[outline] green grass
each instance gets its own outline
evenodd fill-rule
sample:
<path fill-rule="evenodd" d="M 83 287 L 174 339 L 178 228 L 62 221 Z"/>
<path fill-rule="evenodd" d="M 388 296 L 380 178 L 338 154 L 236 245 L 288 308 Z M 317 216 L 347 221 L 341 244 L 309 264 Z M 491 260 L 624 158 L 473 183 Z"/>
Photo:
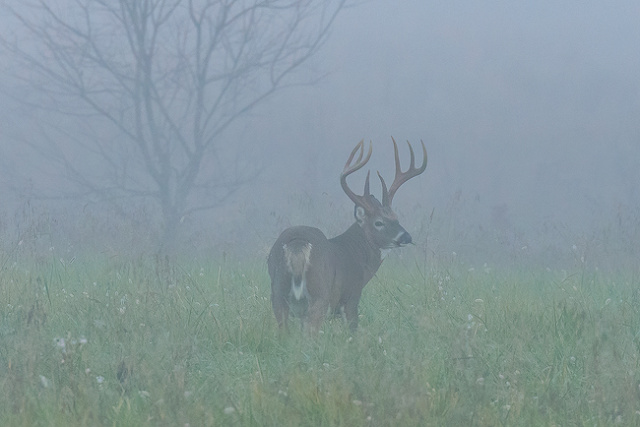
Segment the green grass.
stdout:
<path fill-rule="evenodd" d="M 365 290 L 360 306 L 360 328 L 353 337 L 339 320 L 325 322 L 323 332 L 313 339 L 304 338 L 294 325 L 289 335 L 279 336 L 271 310 L 269 281 L 264 262 L 176 262 L 92 260 L 51 260 L 4 266 L 0 273 L 0 404 L 0 426 L 62 425 L 173 426 L 237 425 L 242 426 L 389 426 L 610 425 L 640 425 L 640 297 L 638 280 L 632 274 L 577 271 L 470 269 L 454 260 L 430 267 L 399 258 L 387 260 Z"/>

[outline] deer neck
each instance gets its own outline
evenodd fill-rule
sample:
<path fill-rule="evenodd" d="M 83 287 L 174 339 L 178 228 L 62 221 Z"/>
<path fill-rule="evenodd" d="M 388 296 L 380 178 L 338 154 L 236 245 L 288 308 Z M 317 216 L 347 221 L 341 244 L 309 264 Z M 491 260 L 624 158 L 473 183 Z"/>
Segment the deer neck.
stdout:
<path fill-rule="evenodd" d="M 354 257 L 357 257 L 361 265 L 371 272 L 371 275 L 375 274 L 382 261 L 380 248 L 368 239 L 361 226 L 354 222 L 344 233 L 330 240 L 344 248 L 347 253 Z"/>

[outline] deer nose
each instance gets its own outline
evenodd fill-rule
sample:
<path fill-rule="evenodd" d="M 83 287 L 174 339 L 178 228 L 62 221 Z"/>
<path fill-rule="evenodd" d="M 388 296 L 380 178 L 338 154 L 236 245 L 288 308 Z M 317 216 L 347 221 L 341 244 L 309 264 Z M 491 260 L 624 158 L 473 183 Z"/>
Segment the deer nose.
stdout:
<path fill-rule="evenodd" d="M 412 243 L 412 239 L 409 233 L 405 231 L 402 231 L 396 240 L 396 242 L 399 246 L 406 245 Z"/>

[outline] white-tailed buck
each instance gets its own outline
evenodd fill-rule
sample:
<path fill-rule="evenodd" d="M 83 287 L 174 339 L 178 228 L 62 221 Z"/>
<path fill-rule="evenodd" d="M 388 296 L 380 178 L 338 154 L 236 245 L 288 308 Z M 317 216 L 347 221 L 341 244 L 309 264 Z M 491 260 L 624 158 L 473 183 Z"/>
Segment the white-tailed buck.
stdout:
<path fill-rule="evenodd" d="M 369 193 L 369 172 L 367 175 L 362 196 L 356 194 L 347 186 L 346 177 L 364 167 L 370 158 L 372 150 L 371 143 L 368 152 L 364 157 L 364 142 L 360 141 L 352 151 L 340 177 L 341 186 L 346 194 L 355 204 L 354 214 L 356 222 L 340 235 L 328 240 L 318 228 L 298 225 L 284 230 L 273 246 L 268 257 L 268 268 L 271 279 L 271 300 L 275 316 L 280 327 L 287 327 L 289 313 L 302 319 L 303 327 L 311 331 L 317 331 L 328 311 L 344 315 L 351 329 L 356 330 L 358 322 L 358 305 L 363 288 L 375 274 L 382 262 L 381 250 L 400 247 L 412 242 L 411 236 L 400 224 L 391 206 L 394 196 L 400 185 L 425 171 L 427 163 L 427 151 L 422 141 L 424 159 L 420 167 L 416 169 L 414 152 L 409 142 L 410 165 L 407 171 L 401 172 L 397 143 L 393 139 L 396 171 L 394 180 L 389 190 L 378 172 L 382 187 L 382 203 Z M 359 151 L 358 159 L 353 163 L 354 157 Z"/>

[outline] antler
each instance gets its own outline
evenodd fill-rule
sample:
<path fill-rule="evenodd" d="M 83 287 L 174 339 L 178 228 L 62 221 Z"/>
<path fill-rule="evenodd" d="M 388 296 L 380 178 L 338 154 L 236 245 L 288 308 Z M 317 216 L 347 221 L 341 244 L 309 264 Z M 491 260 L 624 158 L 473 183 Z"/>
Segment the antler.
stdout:
<path fill-rule="evenodd" d="M 427 152 L 423 141 L 421 140 L 423 151 L 423 163 L 419 168 L 415 169 L 415 156 L 411 144 L 407 141 L 410 152 L 410 165 L 408 170 L 404 172 L 401 171 L 398 149 L 395 139 L 392 136 L 392 140 L 394 145 L 395 163 L 396 169 L 394 181 L 388 191 L 385 183 L 382 177 L 378 172 L 378 175 L 382 183 L 383 195 L 382 202 L 383 206 L 391 206 L 394 195 L 400 186 L 412 178 L 419 175 L 425 171 L 427 164 Z"/>
<path fill-rule="evenodd" d="M 344 191 L 347 195 L 355 204 L 363 207 L 366 209 L 370 204 L 367 196 L 369 196 L 369 171 L 367 174 L 363 196 L 360 196 L 354 193 L 348 186 L 346 180 L 347 176 L 361 169 L 370 159 L 372 152 L 372 146 L 371 141 L 367 155 L 363 159 L 364 151 L 364 140 L 361 140 L 352 151 L 346 163 L 340 178 L 341 185 Z M 355 154 L 359 151 L 358 159 L 352 164 Z"/>

